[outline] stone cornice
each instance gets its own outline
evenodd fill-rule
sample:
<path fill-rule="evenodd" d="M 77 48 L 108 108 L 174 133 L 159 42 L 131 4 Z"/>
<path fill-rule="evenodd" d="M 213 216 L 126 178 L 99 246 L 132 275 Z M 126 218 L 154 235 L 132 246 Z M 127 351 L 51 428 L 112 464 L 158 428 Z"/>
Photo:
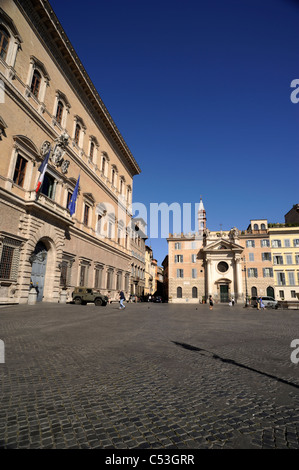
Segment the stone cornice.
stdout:
<path fill-rule="evenodd" d="M 132 175 L 138 175 L 141 171 L 139 167 L 102 100 L 78 56 L 53 10 L 48 0 L 14 0 L 20 10 L 38 36 L 42 44 L 67 77 L 68 83 L 74 87 L 76 94 L 81 100 L 82 105 L 87 108 L 87 112 L 91 115 L 102 132 L 105 131 L 106 138 L 115 145 L 125 159 Z M 103 126 L 99 126 L 99 120 Z"/>

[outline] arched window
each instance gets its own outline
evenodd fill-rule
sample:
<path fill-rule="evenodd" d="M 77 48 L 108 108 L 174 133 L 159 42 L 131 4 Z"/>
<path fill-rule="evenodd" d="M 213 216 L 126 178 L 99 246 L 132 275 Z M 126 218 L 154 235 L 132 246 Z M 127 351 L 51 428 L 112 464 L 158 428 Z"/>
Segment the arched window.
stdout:
<path fill-rule="evenodd" d="M 8 48 L 9 44 L 10 36 L 6 30 L 2 27 L 0 27 L 0 55 L 1 59 L 6 60 Z"/>
<path fill-rule="evenodd" d="M 182 289 L 183 288 L 179 287 L 177 289 L 177 298 L 182 298 Z"/>
<path fill-rule="evenodd" d="M 252 287 L 251 290 L 251 295 L 252 297 L 257 296 L 257 288 L 256 287 Z"/>
<path fill-rule="evenodd" d="M 192 298 L 197 298 L 198 296 L 198 292 L 197 287 L 193 287 L 192 290 Z"/>
<path fill-rule="evenodd" d="M 272 286 L 268 286 L 267 289 L 267 296 L 275 298 L 274 288 Z"/>
<path fill-rule="evenodd" d="M 38 98 L 41 82 L 42 78 L 41 75 L 38 70 L 35 69 L 33 75 L 31 83 L 31 91 L 33 95 L 37 98 Z"/>
<path fill-rule="evenodd" d="M 79 141 L 81 129 L 80 125 L 77 122 L 75 129 L 75 131 L 74 140 L 77 145 L 79 145 Z"/>
<path fill-rule="evenodd" d="M 266 230 L 266 227 L 264 223 L 261 224 L 261 229 L 264 230 Z"/>
<path fill-rule="evenodd" d="M 62 101 L 58 101 L 56 115 L 56 119 L 57 123 L 61 125 L 62 123 L 62 119 L 64 107 L 64 103 L 63 105 Z"/>
<path fill-rule="evenodd" d="M 254 229 L 256 232 L 259 228 L 258 229 L 258 224 L 254 224 Z"/>

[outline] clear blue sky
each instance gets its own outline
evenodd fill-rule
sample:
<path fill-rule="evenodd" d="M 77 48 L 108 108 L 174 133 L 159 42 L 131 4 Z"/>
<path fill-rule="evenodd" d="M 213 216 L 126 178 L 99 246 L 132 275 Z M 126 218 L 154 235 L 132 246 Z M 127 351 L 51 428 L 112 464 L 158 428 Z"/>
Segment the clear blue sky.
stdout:
<path fill-rule="evenodd" d="M 94 84 L 142 171 L 140 175 L 134 178 L 133 199 L 149 207 L 150 203 L 198 203 L 201 195 L 207 212 L 207 225 L 210 230 L 229 229 L 234 226 L 240 229 L 246 229 L 251 219 L 266 218 L 271 222 L 284 222 L 284 216 L 299 199 L 298 188 L 299 164 L 299 105 L 291 102 L 291 80 L 299 78 L 299 1 L 293 0 L 119 0 L 101 1 L 91 0 L 49 0 L 52 6 Z M 167 252 L 167 242 L 162 239 L 150 239 L 154 254 L 160 265 Z"/>

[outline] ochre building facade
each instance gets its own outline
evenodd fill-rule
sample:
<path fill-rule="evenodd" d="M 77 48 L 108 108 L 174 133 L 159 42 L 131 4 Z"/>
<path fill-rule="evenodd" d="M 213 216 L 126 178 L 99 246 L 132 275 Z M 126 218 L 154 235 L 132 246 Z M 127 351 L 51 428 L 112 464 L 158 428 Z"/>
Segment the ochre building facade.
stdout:
<path fill-rule="evenodd" d="M 285 223 L 276 228 L 265 219 L 252 219 L 247 229 L 243 231 L 233 228 L 231 230 L 209 231 L 206 225 L 206 213 L 202 201 L 199 205 L 198 218 L 198 229 L 196 233 L 182 234 L 170 234 L 168 240 L 168 256 L 167 260 L 168 282 L 168 294 L 169 302 L 176 303 L 191 303 L 206 302 L 211 294 L 215 302 L 228 303 L 232 298 L 237 303 L 248 304 L 252 296 L 270 296 L 279 301 L 297 302 L 299 297 L 299 226 L 289 227 Z"/>

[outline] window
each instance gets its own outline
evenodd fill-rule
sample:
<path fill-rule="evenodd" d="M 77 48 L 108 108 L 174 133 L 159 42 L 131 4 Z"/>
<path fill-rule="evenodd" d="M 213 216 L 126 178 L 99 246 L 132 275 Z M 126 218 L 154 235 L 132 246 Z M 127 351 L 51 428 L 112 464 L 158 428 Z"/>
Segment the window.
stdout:
<path fill-rule="evenodd" d="M 55 191 L 56 183 L 54 177 L 53 178 L 50 174 L 46 173 L 44 179 L 41 189 L 41 193 L 53 200 L 55 197 Z"/>
<path fill-rule="evenodd" d="M 14 249 L 13 247 L 4 245 L 2 251 L 0 267 L 0 278 L 5 279 L 10 279 L 11 275 L 12 263 L 13 259 Z"/>
<path fill-rule="evenodd" d="M 298 264 L 299 264 L 299 256 L 297 253 L 295 256 L 295 263 Z"/>
<path fill-rule="evenodd" d="M 110 238 L 111 240 L 112 236 L 112 231 L 113 227 L 112 222 L 109 222 L 108 225 L 108 238 Z"/>
<path fill-rule="evenodd" d="M 261 230 L 266 230 L 266 226 L 263 222 L 261 225 Z"/>
<path fill-rule="evenodd" d="M 292 290 L 291 291 L 291 298 L 297 298 L 296 293 L 296 291 Z"/>
<path fill-rule="evenodd" d="M 100 288 L 101 286 L 100 277 L 101 273 L 100 269 L 96 268 L 95 269 L 95 276 L 94 287 L 96 288 Z"/>
<path fill-rule="evenodd" d="M 177 289 L 177 298 L 182 298 L 182 289 L 183 288 L 179 287 Z"/>
<path fill-rule="evenodd" d="M 60 276 L 60 286 L 66 287 L 67 286 L 68 268 L 68 262 L 66 261 L 62 261 L 61 265 Z"/>
<path fill-rule="evenodd" d="M 252 262 L 254 261 L 254 253 L 249 253 L 249 261 Z"/>
<path fill-rule="evenodd" d="M 248 277 L 251 278 L 256 277 L 256 278 L 258 277 L 258 273 L 257 268 L 248 268 Z"/>
<path fill-rule="evenodd" d="M 291 246 L 290 241 L 290 239 L 285 239 L 284 242 L 284 246 L 286 247 L 290 247 Z"/>
<path fill-rule="evenodd" d="M 192 254 L 191 257 L 191 262 L 194 263 L 196 262 L 196 254 Z"/>
<path fill-rule="evenodd" d="M 250 248 L 254 248 L 255 246 L 255 241 L 253 240 L 247 240 L 246 243 L 246 247 Z"/>
<path fill-rule="evenodd" d="M 61 125 L 62 123 L 62 118 L 63 114 L 64 106 L 62 102 L 63 101 L 58 101 L 56 115 L 56 119 L 57 123 Z"/>
<path fill-rule="evenodd" d="M 81 129 L 80 125 L 77 122 L 75 129 L 74 142 L 78 145 L 79 145 L 79 141 Z"/>
<path fill-rule="evenodd" d="M 254 224 L 254 230 L 257 231 L 259 230 L 258 224 Z"/>
<path fill-rule="evenodd" d="M 94 142 L 91 142 L 90 146 L 90 150 L 89 155 L 90 159 L 93 161 L 94 153 L 95 146 Z"/>
<path fill-rule="evenodd" d="M 292 256 L 291 254 L 287 254 L 286 257 L 286 263 L 287 265 L 291 265 L 292 263 Z"/>
<path fill-rule="evenodd" d="M 181 249 L 181 243 L 180 242 L 176 242 L 175 245 L 175 250 L 180 249 Z"/>
<path fill-rule="evenodd" d="M 279 295 L 281 299 L 284 299 L 284 291 L 283 290 L 279 290 Z"/>
<path fill-rule="evenodd" d="M 83 221 L 85 226 L 88 226 L 89 212 L 89 206 L 85 204 L 84 209 L 84 219 Z"/>
<path fill-rule="evenodd" d="M 127 203 L 130 203 L 131 197 L 131 189 L 129 186 L 127 189 Z"/>
<path fill-rule="evenodd" d="M 293 286 L 294 284 L 295 286 L 295 278 L 294 273 L 293 271 L 289 271 L 288 274 L 288 281 L 289 285 Z"/>
<path fill-rule="evenodd" d="M 110 268 L 107 272 L 107 288 L 108 290 L 112 289 L 113 277 L 113 270 L 111 269 Z"/>
<path fill-rule="evenodd" d="M 197 287 L 193 287 L 192 290 L 192 298 L 197 298 L 198 296 L 198 292 Z"/>
<path fill-rule="evenodd" d="M 0 29 L 0 55 L 1 59 L 6 60 L 9 42 L 10 37 L 7 31 L 2 27 Z"/>
<path fill-rule="evenodd" d="M 192 269 L 192 278 L 195 279 L 197 278 L 197 269 Z"/>
<path fill-rule="evenodd" d="M 106 158 L 103 156 L 102 158 L 101 171 L 105 176 L 106 164 Z"/>
<path fill-rule="evenodd" d="M 177 278 L 183 278 L 184 276 L 184 270 L 182 269 L 177 269 Z"/>
<path fill-rule="evenodd" d="M 121 290 L 122 288 L 122 274 L 121 272 L 117 272 L 116 279 L 116 290 Z"/>
<path fill-rule="evenodd" d="M 175 263 L 183 263 L 183 255 L 175 255 Z"/>
<path fill-rule="evenodd" d="M 116 174 L 116 172 L 114 168 L 112 168 L 111 178 L 111 182 L 113 187 L 115 186 Z"/>
<path fill-rule="evenodd" d="M 294 247 L 299 247 L 299 239 L 294 239 L 293 244 L 294 242 Z"/>
<path fill-rule="evenodd" d="M 14 183 L 22 187 L 23 187 L 24 183 L 25 175 L 26 170 L 27 160 L 22 157 L 23 156 L 18 155 L 16 165 L 13 179 Z"/>
<path fill-rule="evenodd" d="M 271 268 L 263 268 L 263 276 L 264 278 L 269 277 L 273 277 L 273 269 Z"/>
<path fill-rule="evenodd" d="M 271 252 L 265 252 L 263 253 L 262 254 L 262 261 L 271 261 Z"/>
<path fill-rule="evenodd" d="M 86 272 L 86 267 L 85 265 L 81 265 L 80 270 L 80 277 L 79 286 L 81 287 L 85 286 Z"/>
<path fill-rule="evenodd" d="M 283 257 L 280 255 L 274 255 L 273 257 L 273 261 L 274 265 L 283 265 Z"/>
<path fill-rule="evenodd" d="M 69 191 L 68 190 L 67 196 L 67 200 L 66 207 L 68 208 L 69 205 L 71 200 L 72 196 L 73 193 Z"/>
<path fill-rule="evenodd" d="M 266 239 L 262 240 L 261 241 L 261 247 L 269 247 L 270 245 L 270 241 Z"/>
<path fill-rule="evenodd" d="M 281 240 L 272 240 L 272 248 L 277 248 L 281 247 Z"/>
<path fill-rule="evenodd" d="M 281 272 L 277 272 L 277 284 L 280 285 L 284 285 L 286 284 L 285 279 L 285 273 Z"/>
<path fill-rule="evenodd" d="M 102 215 L 98 215 L 97 224 L 96 230 L 97 234 L 101 234 L 102 228 Z"/>
<path fill-rule="evenodd" d="M 33 95 L 38 99 L 40 87 L 42 78 L 41 75 L 38 70 L 35 69 L 33 73 L 33 75 L 31 85 L 31 91 Z"/>
<path fill-rule="evenodd" d="M 125 291 L 128 291 L 129 289 L 129 274 L 126 274 L 125 277 Z"/>

